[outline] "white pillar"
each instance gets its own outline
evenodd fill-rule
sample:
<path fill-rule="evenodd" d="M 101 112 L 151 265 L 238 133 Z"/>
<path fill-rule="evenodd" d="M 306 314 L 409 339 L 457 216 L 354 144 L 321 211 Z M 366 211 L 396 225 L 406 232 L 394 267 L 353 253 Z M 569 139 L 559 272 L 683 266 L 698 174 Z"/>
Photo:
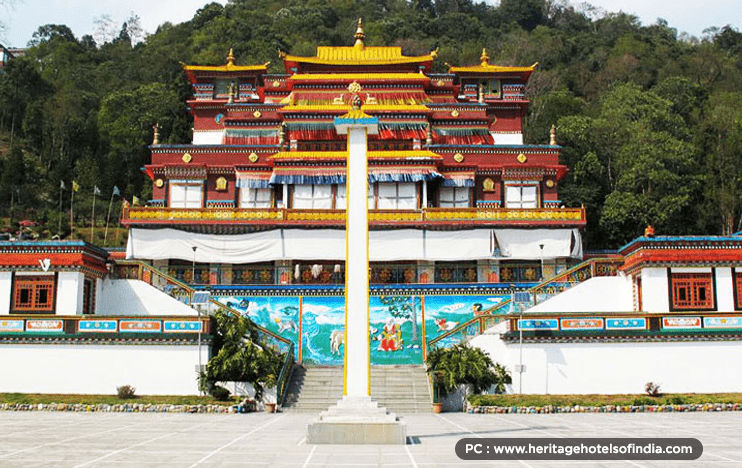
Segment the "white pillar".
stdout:
<path fill-rule="evenodd" d="M 369 257 L 368 248 L 369 244 L 367 199 L 368 195 L 367 144 L 367 128 L 360 126 L 351 126 L 348 130 L 348 142 L 346 214 L 346 286 L 345 373 L 344 394 L 350 396 L 370 396 L 370 350 L 368 329 L 369 325 L 369 301 L 368 296 L 369 288 L 368 267 Z"/>

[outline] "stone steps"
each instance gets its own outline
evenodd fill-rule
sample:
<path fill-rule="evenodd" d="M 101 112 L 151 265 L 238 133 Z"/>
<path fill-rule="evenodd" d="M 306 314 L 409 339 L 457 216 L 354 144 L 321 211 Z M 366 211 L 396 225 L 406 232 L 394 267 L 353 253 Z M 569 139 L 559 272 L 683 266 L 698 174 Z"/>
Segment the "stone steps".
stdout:
<path fill-rule="evenodd" d="M 395 413 L 431 412 L 431 398 L 427 375 L 423 366 L 372 366 L 371 371 L 371 398 L 377 401 L 380 407 L 384 407 Z M 283 406 L 284 410 L 307 412 L 320 412 L 335 404 L 342 397 L 343 379 L 343 367 L 306 367 L 296 366 L 292 374 Z"/>

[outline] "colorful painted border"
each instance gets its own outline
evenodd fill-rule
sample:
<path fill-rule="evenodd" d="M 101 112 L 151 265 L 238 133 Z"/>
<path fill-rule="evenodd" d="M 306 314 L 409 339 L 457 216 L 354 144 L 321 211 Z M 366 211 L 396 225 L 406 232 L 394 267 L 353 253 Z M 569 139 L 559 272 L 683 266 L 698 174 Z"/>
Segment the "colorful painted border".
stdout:
<path fill-rule="evenodd" d="M 64 333 L 64 321 L 60 319 L 30 319 L 26 321 L 26 332 L 37 333 Z"/>
<path fill-rule="evenodd" d="M 120 332 L 141 333 L 159 333 L 162 329 L 162 322 L 159 320 L 121 320 L 119 323 Z"/>
<path fill-rule="evenodd" d="M 697 316 L 686 316 L 684 317 L 663 317 L 662 322 L 663 328 L 668 329 L 702 329 L 702 324 L 701 317 Z"/>
<path fill-rule="evenodd" d="M 0 332 L 7 332 L 16 333 L 24 331 L 24 320 L 0 320 Z"/>
<path fill-rule="evenodd" d="M 518 325 L 519 329 L 524 330 L 559 330 L 559 323 L 558 319 L 518 319 Z"/>
<path fill-rule="evenodd" d="M 737 329 L 742 328 L 742 316 L 731 316 L 727 317 L 703 317 L 703 328 L 720 329 Z"/>
<path fill-rule="evenodd" d="M 169 321 L 165 320 L 164 323 L 164 332 L 181 333 L 197 333 L 202 331 L 202 323 L 199 321 L 185 321 L 181 320 L 177 321 Z"/>
<path fill-rule="evenodd" d="M 604 327 L 604 322 L 603 318 L 595 317 L 581 317 L 577 318 L 564 318 L 560 319 L 560 325 L 562 330 L 602 330 Z"/>
<path fill-rule="evenodd" d="M 118 324 L 117 320 L 80 320 L 78 326 L 78 332 L 117 332 L 118 328 Z"/>
<path fill-rule="evenodd" d="M 622 318 L 606 318 L 606 330 L 645 330 L 647 327 L 646 318 L 633 318 L 626 317 Z"/>

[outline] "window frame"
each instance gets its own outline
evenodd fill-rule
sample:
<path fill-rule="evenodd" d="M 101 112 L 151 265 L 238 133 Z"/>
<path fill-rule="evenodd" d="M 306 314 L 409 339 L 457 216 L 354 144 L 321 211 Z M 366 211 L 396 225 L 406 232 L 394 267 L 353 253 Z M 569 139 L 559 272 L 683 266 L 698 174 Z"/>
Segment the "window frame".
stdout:
<path fill-rule="evenodd" d="M 375 186 L 375 209 L 380 210 L 403 211 L 410 211 L 419 210 L 420 201 L 419 184 L 416 182 L 378 182 L 374 184 Z M 399 208 L 400 192 L 400 185 L 402 184 L 412 187 L 414 193 L 412 197 L 403 197 L 404 200 L 413 199 L 413 206 L 410 208 Z M 383 197 L 387 200 L 395 200 L 395 207 L 381 207 L 380 202 L 382 198 L 381 192 L 382 186 L 391 186 L 394 185 L 396 196 L 393 198 Z"/>
<path fill-rule="evenodd" d="M 274 194 L 272 188 L 241 187 L 239 191 L 239 196 L 238 205 L 240 209 L 264 209 L 273 207 Z M 267 206 L 256 206 L 258 203 L 258 199 L 257 195 L 263 191 L 268 193 Z M 250 197 L 247 201 L 248 204 L 252 204 L 254 206 L 247 206 L 245 203 L 245 195 L 253 193 L 256 196 Z M 259 203 L 265 203 L 264 201 Z"/>
<path fill-rule="evenodd" d="M 541 204 L 540 184 L 538 182 L 520 181 L 508 181 L 503 184 L 503 194 L 502 198 L 503 202 L 502 205 L 507 209 L 536 209 L 540 208 Z M 523 188 L 535 188 L 535 206 L 531 207 L 523 207 Z M 508 199 L 508 188 L 519 188 L 520 197 L 518 202 L 510 202 Z M 517 203 L 521 206 L 516 207 L 511 205 L 511 203 Z"/>
<path fill-rule="evenodd" d="M 15 274 L 13 278 L 11 297 L 11 307 L 10 312 L 16 314 L 47 314 L 51 315 L 55 314 L 56 305 L 57 275 L 19 275 Z M 21 296 L 21 288 L 26 289 L 30 289 L 30 306 L 25 306 L 18 303 Z M 47 299 L 43 307 L 39 307 L 38 299 L 40 290 L 46 290 Z M 22 287 L 30 284 L 31 288 L 24 288 Z"/>
<path fill-rule="evenodd" d="M 718 302 L 716 296 L 715 272 L 713 268 L 710 272 L 673 272 L 668 269 L 668 283 L 669 303 L 671 311 L 716 311 Z M 707 297 L 704 299 L 699 299 L 701 288 L 705 289 L 708 288 Z M 682 291 L 687 288 L 691 289 L 686 292 L 687 298 L 682 300 L 678 297 Z"/>
<path fill-rule="evenodd" d="M 199 180 L 195 181 L 168 181 L 168 207 L 179 209 L 199 209 L 203 208 L 204 200 L 204 180 Z M 180 187 L 185 188 L 185 196 L 181 203 L 185 206 L 173 206 L 173 188 Z M 189 187 L 197 189 L 200 195 L 199 200 L 199 206 L 188 206 L 188 197 Z"/>
<path fill-rule="evenodd" d="M 438 207 L 443 208 L 470 208 L 472 205 L 471 187 L 439 187 L 438 194 Z M 444 202 L 441 197 L 444 191 L 449 191 L 447 190 L 452 190 L 453 197 L 451 202 L 447 201 L 444 203 L 452 203 L 452 206 L 443 206 Z M 458 191 L 466 193 L 466 198 L 465 205 L 459 206 L 458 207 L 457 196 Z"/>
<path fill-rule="evenodd" d="M 332 210 L 335 203 L 335 191 L 332 184 L 292 184 L 291 191 L 291 205 L 292 209 L 311 210 Z M 300 186 L 312 188 L 312 195 L 311 199 L 312 203 L 312 207 L 306 207 L 298 208 L 296 205 L 296 188 Z M 329 207 L 316 207 L 315 203 L 320 200 L 315 196 L 316 187 L 326 187 L 330 189 L 329 198 Z M 321 200 L 325 201 L 325 198 L 321 199 Z"/>

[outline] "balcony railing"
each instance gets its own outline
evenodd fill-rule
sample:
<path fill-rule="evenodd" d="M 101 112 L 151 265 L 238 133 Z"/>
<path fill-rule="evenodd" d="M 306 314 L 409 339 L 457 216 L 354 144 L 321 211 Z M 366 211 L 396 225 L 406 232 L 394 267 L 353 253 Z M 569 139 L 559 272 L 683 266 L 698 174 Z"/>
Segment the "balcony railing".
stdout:
<path fill-rule="evenodd" d="M 470 225 L 481 226 L 530 225 L 534 224 L 553 225 L 584 226 L 586 221 L 584 208 L 552 208 L 518 209 L 479 207 L 477 208 L 427 208 L 419 210 L 370 210 L 369 215 L 369 223 L 373 226 L 393 225 L 397 226 L 404 225 L 416 227 L 442 225 Z M 157 207 L 131 207 L 123 212 L 122 223 L 126 225 L 140 225 L 165 224 L 184 225 L 197 223 L 203 225 L 217 224 L 306 225 L 342 226 L 345 222 L 345 210 L 320 210 L 275 208 L 255 209 L 219 208 L 188 209 Z"/>

